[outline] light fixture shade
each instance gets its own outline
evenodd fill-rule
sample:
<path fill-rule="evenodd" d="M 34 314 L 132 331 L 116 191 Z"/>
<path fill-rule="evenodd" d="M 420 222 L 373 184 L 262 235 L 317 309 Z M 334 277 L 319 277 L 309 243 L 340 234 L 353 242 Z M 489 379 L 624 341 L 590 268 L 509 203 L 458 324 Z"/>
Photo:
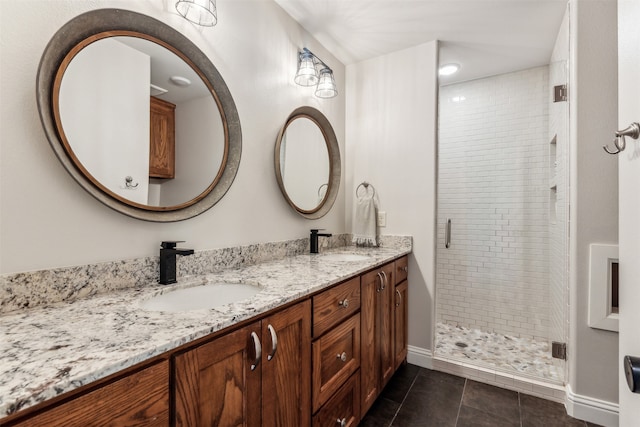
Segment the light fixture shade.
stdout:
<path fill-rule="evenodd" d="M 315 94 L 318 98 L 332 98 L 338 95 L 337 91 L 335 81 L 332 70 L 327 67 L 320 70 L 320 75 L 319 80 Z"/>
<path fill-rule="evenodd" d="M 179 14 L 191 22 L 201 26 L 214 26 L 217 22 L 217 12 L 215 0 L 178 0 L 175 6 Z"/>
<path fill-rule="evenodd" d="M 295 83 L 302 86 L 312 86 L 318 84 L 318 77 L 312 53 L 306 50 L 299 53 L 299 60 L 298 69 L 295 77 L 294 78 Z"/>

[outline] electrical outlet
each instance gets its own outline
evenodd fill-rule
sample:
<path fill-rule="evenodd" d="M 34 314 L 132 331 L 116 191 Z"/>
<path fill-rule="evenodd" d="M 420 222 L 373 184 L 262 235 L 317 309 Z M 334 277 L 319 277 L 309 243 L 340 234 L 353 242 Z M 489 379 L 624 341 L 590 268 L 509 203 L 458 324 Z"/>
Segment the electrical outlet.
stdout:
<path fill-rule="evenodd" d="M 380 211 L 379 213 L 378 211 L 378 216 L 377 220 L 379 228 L 380 227 L 386 227 L 386 212 L 382 211 Z"/>

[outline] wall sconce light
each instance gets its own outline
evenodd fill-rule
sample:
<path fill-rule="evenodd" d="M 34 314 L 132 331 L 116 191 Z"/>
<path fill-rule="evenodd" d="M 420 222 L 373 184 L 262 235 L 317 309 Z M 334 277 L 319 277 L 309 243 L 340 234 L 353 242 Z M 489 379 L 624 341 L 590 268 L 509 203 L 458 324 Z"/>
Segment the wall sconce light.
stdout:
<path fill-rule="evenodd" d="M 201 26 L 214 26 L 217 22 L 217 12 L 215 0 L 178 0 L 175 5 L 176 9 L 180 15 L 191 22 Z"/>
<path fill-rule="evenodd" d="M 338 95 L 337 91 L 333 71 L 321 60 L 306 48 L 303 48 L 298 57 L 298 67 L 296 75 L 294 78 L 295 83 L 302 86 L 312 86 L 317 85 L 315 95 L 320 98 L 332 98 Z"/>

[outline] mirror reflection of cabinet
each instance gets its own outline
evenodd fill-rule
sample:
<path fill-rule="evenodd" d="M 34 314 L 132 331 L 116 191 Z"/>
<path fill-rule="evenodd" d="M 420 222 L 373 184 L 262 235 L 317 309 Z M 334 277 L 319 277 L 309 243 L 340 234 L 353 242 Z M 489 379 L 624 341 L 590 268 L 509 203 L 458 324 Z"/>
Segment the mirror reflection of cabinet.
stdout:
<path fill-rule="evenodd" d="M 156 178 L 175 178 L 175 104 L 154 97 L 150 97 L 150 146 L 149 169 L 149 177 Z"/>

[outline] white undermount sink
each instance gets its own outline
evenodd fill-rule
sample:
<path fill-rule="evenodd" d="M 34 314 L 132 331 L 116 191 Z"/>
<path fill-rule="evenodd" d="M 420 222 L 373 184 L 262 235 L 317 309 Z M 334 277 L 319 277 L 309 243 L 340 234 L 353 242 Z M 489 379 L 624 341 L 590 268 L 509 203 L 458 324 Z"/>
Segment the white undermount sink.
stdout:
<path fill-rule="evenodd" d="M 212 283 L 208 284 L 185 288 L 178 289 L 164 293 L 148 299 L 144 301 L 140 304 L 143 309 L 154 311 L 178 312 L 202 309 L 209 309 L 251 298 L 262 290 L 259 286 L 243 283 Z"/>
<path fill-rule="evenodd" d="M 322 256 L 322 260 L 323 259 L 327 261 L 352 262 L 369 260 L 371 257 L 363 255 L 348 253 L 331 253 Z"/>

